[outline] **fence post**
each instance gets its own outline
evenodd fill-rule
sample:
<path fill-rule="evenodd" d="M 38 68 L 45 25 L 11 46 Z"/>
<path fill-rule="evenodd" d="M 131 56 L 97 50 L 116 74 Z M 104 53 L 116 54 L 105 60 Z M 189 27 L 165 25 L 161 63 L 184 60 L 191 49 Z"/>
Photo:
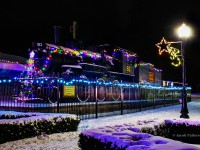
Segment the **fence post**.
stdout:
<path fill-rule="evenodd" d="M 155 89 L 153 87 L 153 109 L 155 109 Z"/>
<path fill-rule="evenodd" d="M 175 105 L 175 99 L 174 94 L 175 96 L 174 91 L 175 90 L 172 90 L 172 105 Z"/>
<path fill-rule="evenodd" d="M 59 90 L 60 92 L 59 84 L 57 80 L 59 76 L 57 74 L 56 80 L 57 92 L 56 96 L 57 106 L 57 113 L 61 112 L 60 111 L 60 108 L 59 103 L 60 97 Z"/>
<path fill-rule="evenodd" d="M 140 103 L 139 101 L 140 104 L 140 108 L 139 109 L 141 112 L 142 108 L 142 89 L 140 83 L 139 85 L 139 91 L 138 89 L 139 93 L 139 97 Z"/>
<path fill-rule="evenodd" d="M 120 90 L 121 88 L 120 93 L 121 97 L 120 95 L 121 98 L 121 107 L 120 105 L 121 111 L 121 115 L 123 115 L 123 88 L 121 87 Z M 122 85 L 122 79 L 121 81 L 121 85 Z"/>
<path fill-rule="evenodd" d="M 94 85 L 94 90 L 95 94 L 94 92 L 95 98 L 95 103 L 96 101 L 95 106 L 96 106 L 95 109 L 96 109 L 95 112 L 96 120 L 98 117 L 98 105 L 97 92 L 97 77 Z"/>
<path fill-rule="evenodd" d="M 163 91 L 164 100 L 163 98 L 164 102 L 164 108 L 166 103 L 165 98 L 165 94 L 166 90 L 165 92 L 165 86 L 163 89 L 164 93 Z"/>

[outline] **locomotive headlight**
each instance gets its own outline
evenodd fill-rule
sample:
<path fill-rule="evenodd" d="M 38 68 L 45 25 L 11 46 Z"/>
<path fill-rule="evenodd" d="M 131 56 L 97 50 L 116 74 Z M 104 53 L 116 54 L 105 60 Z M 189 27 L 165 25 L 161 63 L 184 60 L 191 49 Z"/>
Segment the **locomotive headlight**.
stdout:
<path fill-rule="evenodd" d="M 35 52 L 33 51 L 31 51 L 30 54 L 29 54 L 31 59 L 34 58 L 35 54 Z"/>

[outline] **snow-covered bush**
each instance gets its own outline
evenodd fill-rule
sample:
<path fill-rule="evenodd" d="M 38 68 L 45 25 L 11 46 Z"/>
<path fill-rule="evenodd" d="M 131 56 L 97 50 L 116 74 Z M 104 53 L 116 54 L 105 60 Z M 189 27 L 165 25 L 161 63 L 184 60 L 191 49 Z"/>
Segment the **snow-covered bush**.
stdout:
<path fill-rule="evenodd" d="M 148 149 L 166 149 L 166 147 L 176 149 L 186 149 L 199 150 L 199 149 L 189 144 L 185 144 L 190 142 L 191 136 L 196 135 L 196 139 L 197 140 L 191 139 L 197 143 L 199 143 L 200 139 L 200 122 L 195 122 L 184 120 L 163 120 L 155 119 L 153 120 L 147 120 L 143 121 L 141 120 L 134 124 L 126 124 L 94 128 L 87 130 L 82 131 L 79 137 L 80 137 L 78 144 L 81 149 L 84 150 L 93 149 L 98 150 L 109 149 L 117 150 Z M 180 135 L 185 136 L 185 134 L 187 138 L 179 137 Z M 184 138 L 186 143 L 180 142 Z M 170 139 L 181 140 L 179 141 L 175 141 Z"/>
<path fill-rule="evenodd" d="M 17 116 L 18 117 L 13 117 L 14 115 L 8 115 L 2 114 L 5 116 L 10 116 L 17 119 L 1 119 L 0 122 L 0 143 L 4 143 L 10 141 L 26 138 L 33 137 L 42 134 L 48 134 L 66 132 L 73 131 L 77 131 L 78 126 L 80 122 L 80 120 L 76 115 L 62 114 L 55 114 L 43 113 L 39 114 L 25 113 L 21 113 L 21 117 L 20 114 L 15 115 Z M 8 118 L 6 117 L 1 117 L 4 118 Z"/>
<path fill-rule="evenodd" d="M 177 140 L 188 143 L 197 144 L 199 144 L 200 138 L 200 121 L 192 121 L 184 119 L 176 119 L 172 120 L 165 120 L 157 124 L 150 128 L 148 127 L 143 127 L 142 126 L 141 131 L 147 133 L 154 135 L 160 136 L 172 139 Z"/>

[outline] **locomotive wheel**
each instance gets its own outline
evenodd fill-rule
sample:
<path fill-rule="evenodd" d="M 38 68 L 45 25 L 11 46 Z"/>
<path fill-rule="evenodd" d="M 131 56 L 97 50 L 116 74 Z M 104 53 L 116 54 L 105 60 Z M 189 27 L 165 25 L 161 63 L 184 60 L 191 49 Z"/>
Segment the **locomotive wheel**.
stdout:
<path fill-rule="evenodd" d="M 50 91 L 48 99 L 50 103 L 57 103 L 58 99 L 60 98 L 60 94 L 59 90 L 56 86 L 52 86 L 54 87 L 50 89 Z M 57 97 L 57 92 L 59 92 L 58 96 Z"/>
<path fill-rule="evenodd" d="M 77 85 L 77 98 L 80 102 L 84 102 L 88 101 L 88 100 L 90 97 L 90 89 L 88 84 L 84 83 L 81 83 Z M 87 77 L 85 75 L 81 75 L 80 78 L 88 81 Z"/>
<path fill-rule="evenodd" d="M 100 101 L 104 101 L 106 97 L 106 91 L 105 80 L 101 78 L 100 78 L 96 81 L 98 82 L 97 87 L 97 100 Z"/>
<path fill-rule="evenodd" d="M 53 88 L 48 88 L 38 87 L 37 90 L 37 97 L 45 101 L 52 103 L 57 103 L 57 101 L 60 97 L 60 93 L 58 90 L 59 89 L 55 86 L 51 87 Z M 57 92 L 59 92 L 59 95 L 59 96 L 57 96 Z"/>
<path fill-rule="evenodd" d="M 120 87 L 118 86 L 119 82 L 118 80 L 114 80 L 112 83 L 111 89 L 113 90 L 111 90 L 112 94 L 112 99 L 117 101 L 118 99 L 119 101 L 120 95 Z"/>

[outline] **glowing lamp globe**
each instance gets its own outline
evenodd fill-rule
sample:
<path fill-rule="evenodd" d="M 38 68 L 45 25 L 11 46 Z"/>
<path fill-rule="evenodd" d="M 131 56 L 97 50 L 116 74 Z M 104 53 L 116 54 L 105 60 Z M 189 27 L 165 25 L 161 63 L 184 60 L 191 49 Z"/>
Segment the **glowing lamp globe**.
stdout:
<path fill-rule="evenodd" d="M 183 23 L 178 29 L 177 32 L 179 37 L 182 38 L 187 38 L 191 36 L 191 29 Z"/>

